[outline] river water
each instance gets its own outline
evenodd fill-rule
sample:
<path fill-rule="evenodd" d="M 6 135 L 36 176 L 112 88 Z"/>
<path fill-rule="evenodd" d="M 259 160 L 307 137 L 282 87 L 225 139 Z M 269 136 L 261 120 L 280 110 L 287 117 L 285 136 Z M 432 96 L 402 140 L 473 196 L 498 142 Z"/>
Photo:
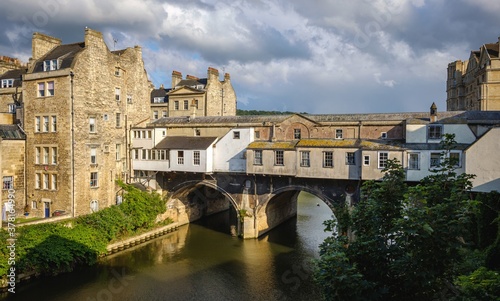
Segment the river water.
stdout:
<path fill-rule="evenodd" d="M 235 300 L 239 301 L 252 300 L 319 300 L 319 294 L 312 281 L 311 260 L 318 257 L 318 246 L 327 235 L 323 230 L 322 221 L 332 218 L 332 212 L 325 204 L 315 197 L 306 193 L 301 193 L 298 199 L 298 216 L 286 222 L 259 239 L 244 240 L 229 236 L 229 211 L 212 216 L 201 222 L 180 227 L 178 231 L 156 239 L 144 244 L 106 258 L 99 265 L 78 270 L 70 273 L 17 284 L 15 295 L 10 294 L 6 300 L 49 300 L 53 301 L 80 300 L 116 300 L 131 301 L 142 300 L 146 301 L 161 300 Z"/>

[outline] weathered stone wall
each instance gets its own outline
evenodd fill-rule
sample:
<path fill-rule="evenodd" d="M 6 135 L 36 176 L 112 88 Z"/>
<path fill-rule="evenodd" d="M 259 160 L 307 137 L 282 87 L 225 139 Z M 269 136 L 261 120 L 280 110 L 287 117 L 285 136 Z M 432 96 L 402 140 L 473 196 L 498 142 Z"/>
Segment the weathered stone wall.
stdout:
<path fill-rule="evenodd" d="M 5 176 L 13 176 L 13 192 L 15 203 L 16 215 L 21 215 L 24 213 L 25 199 L 25 184 L 24 171 L 25 141 L 23 140 L 1 140 L 0 144 L 1 180 Z M 9 190 L 3 188 L 1 196 L 2 201 L 0 204 L 2 204 L 8 200 Z"/>
<path fill-rule="evenodd" d="M 28 199 L 46 201 L 50 203 L 50 211 L 61 210 L 79 215 L 90 213 L 90 201 L 97 200 L 100 208 L 115 204 L 118 188 L 115 184 L 115 180 L 127 176 L 128 172 L 127 128 L 132 125 L 148 118 L 151 86 L 145 71 L 140 47 L 130 48 L 116 52 L 110 52 L 103 40 L 101 33 L 86 28 L 85 33 L 85 49 L 78 53 L 71 68 L 53 71 L 28 74 L 24 82 L 25 92 L 25 130 L 27 134 L 27 191 Z M 57 164 L 35 164 L 35 147 L 57 147 Z M 57 116 L 57 131 L 35 133 L 35 116 Z M 35 187 L 35 178 L 37 173 L 42 175 L 46 173 L 57 175 L 57 188 L 41 189 Z M 55 95 L 50 97 L 37 97 L 37 84 L 42 81 L 55 81 Z M 90 179 L 91 172 L 98 172 L 98 184 L 91 188 Z M 92 147 L 96 149 L 96 164 L 91 164 L 90 155 Z M 91 117 L 95 119 L 95 131 L 91 133 L 89 121 Z M 74 147 L 72 150 L 72 129 L 74 127 Z M 118 87 L 120 99 L 116 100 L 115 92 Z M 38 208 L 38 215 L 43 216 L 43 208 Z M 117 155 L 117 144 L 120 150 Z M 70 77 L 70 71 L 75 75 Z M 72 108 L 74 113 L 72 122 Z"/>

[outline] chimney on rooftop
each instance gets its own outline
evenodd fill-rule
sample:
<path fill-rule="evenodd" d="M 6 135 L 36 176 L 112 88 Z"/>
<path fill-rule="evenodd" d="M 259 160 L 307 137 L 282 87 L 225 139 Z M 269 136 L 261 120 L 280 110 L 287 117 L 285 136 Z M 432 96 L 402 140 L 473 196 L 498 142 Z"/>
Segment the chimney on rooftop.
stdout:
<path fill-rule="evenodd" d="M 433 102 L 430 108 L 430 122 L 436 122 L 438 117 L 437 114 L 437 107 L 434 102 Z"/>
<path fill-rule="evenodd" d="M 174 70 L 172 73 L 172 75 L 171 88 L 174 89 L 182 79 L 182 73 Z"/>

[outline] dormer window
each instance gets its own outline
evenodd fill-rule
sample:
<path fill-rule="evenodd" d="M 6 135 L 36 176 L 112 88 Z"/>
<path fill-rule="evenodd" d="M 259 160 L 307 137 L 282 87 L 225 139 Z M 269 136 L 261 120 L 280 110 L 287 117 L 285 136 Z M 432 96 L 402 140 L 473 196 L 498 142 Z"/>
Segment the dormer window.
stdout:
<path fill-rule="evenodd" d="M 54 60 L 48 60 L 44 61 L 44 71 L 50 71 L 57 70 L 58 68 L 58 63 L 57 59 L 52 59 Z"/>
<path fill-rule="evenodd" d="M 14 79 L 2 79 L 1 82 L 1 88 L 8 88 L 13 87 Z"/>
<path fill-rule="evenodd" d="M 443 130 L 442 125 L 429 125 L 428 128 L 428 139 L 441 139 L 443 134 Z"/>

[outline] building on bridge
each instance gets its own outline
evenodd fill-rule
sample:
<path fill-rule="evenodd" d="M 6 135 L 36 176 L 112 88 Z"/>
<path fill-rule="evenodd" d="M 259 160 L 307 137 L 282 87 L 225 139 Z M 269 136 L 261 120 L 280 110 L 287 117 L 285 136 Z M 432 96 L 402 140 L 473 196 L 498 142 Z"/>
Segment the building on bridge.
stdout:
<path fill-rule="evenodd" d="M 490 166 L 481 165 L 481 169 L 474 168 L 476 162 L 466 160 L 484 155 L 484 149 L 500 147 L 498 140 L 492 139 L 497 132 L 495 126 L 500 124 L 500 112 L 467 111 L 463 112 L 438 112 L 434 104 L 429 113 L 348 114 L 336 115 L 232 116 L 172 117 L 158 119 L 144 127 L 133 128 L 133 132 L 151 131 L 151 135 L 141 136 L 149 140 L 147 146 L 138 140 L 132 139 L 134 153 L 132 165 L 136 176 L 134 180 L 156 189 L 168 191 L 171 195 L 170 210 L 178 217 L 185 213 L 184 222 L 198 218 L 204 209 L 200 208 L 191 217 L 188 209 L 196 205 L 189 198 L 203 186 L 220 191 L 225 198 L 229 198 L 236 210 L 244 210 L 248 216 L 241 217 L 247 222 L 241 232 L 246 237 L 257 237 L 296 213 L 296 208 L 290 207 L 285 199 L 294 199 L 299 191 L 311 192 L 330 205 L 340 201 L 355 201 L 359 196 L 359 187 L 364 180 L 381 180 L 388 159 L 398 159 L 405 169 L 408 182 L 415 182 L 430 174 L 432 169 L 438 166 L 441 159 L 440 143 L 445 133 L 454 133 L 457 145 L 450 155 L 457 159 L 457 172 L 474 171 L 486 172 L 485 176 L 478 177 L 474 184 L 480 191 L 500 189 L 498 182 L 500 162 L 495 159 Z M 164 150 L 166 156 L 150 155 Z M 150 161 L 161 160 L 161 166 Z M 278 208 L 285 211 L 273 214 Z"/>

